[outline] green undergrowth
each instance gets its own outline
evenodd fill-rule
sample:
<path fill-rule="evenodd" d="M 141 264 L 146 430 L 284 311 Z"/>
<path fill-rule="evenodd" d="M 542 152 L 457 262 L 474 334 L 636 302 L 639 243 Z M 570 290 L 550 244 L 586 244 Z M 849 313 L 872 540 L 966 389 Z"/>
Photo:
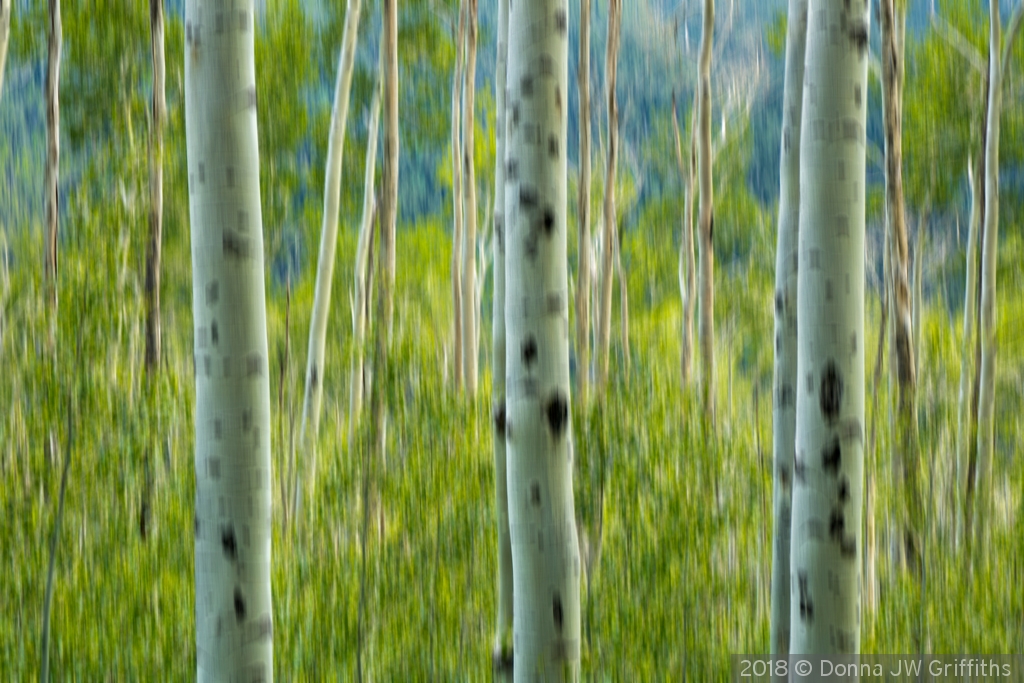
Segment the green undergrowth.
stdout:
<path fill-rule="evenodd" d="M 45 576 L 62 461 L 70 452 L 71 474 L 58 538 L 49 666 L 57 680 L 188 680 L 194 676 L 193 505 L 193 400 L 188 245 L 180 210 L 167 245 L 163 367 L 153 380 L 142 369 L 141 230 L 124 236 L 124 248 L 110 249 L 82 237 L 63 244 L 59 317 L 52 334 L 38 288 L 39 239 L 8 232 L 10 267 L 0 289 L 0 477 L 0 678 L 27 679 L 38 671 Z M 454 395 L 450 387 L 449 242 L 440 223 L 430 222 L 400 232 L 395 332 L 386 389 L 387 462 L 367 460 L 364 434 L 348 421 L 352 228 L 347 225 L 339 242 L 316 481 L 306 478 L 298 522 L 283 528 L 280 478 L 286 470 L 288 443 L 297 438 L 313 276 L 311 267 L 290 285 L 267 277 L 275 483 L 273 569 L 275 670 L 278 680 L 352 680 L 360 647 L 366 680 L 489 680 L 494 617 L 495 527 L 490 400 L 490 320 L 482 322 L 481 387 L 475 402 Z M 767 651 L 771 533 L 772 240 L 759 238 L 748 248 L 748 265 L 724 261 L 718 275 L 717 419 L 713 428 L 702 423 L 694 389 L 680 387 L 678 338 L 681 321 L 674 247 L 669 226 L 628 234 L 622 254 L 630 276 L 630 364 L 613 330 L 612 382 L 608 397 L 586 409 L 573 405 L 577 518 L 591 559 L 583 580 L 583 675 L 588 680 L 729 680 L 729 654 Z M 909 652 L 922 619 L 928 649 L 938 652 L 1019 652 L 1024 650 L 1024 536 L 1020 532 L 1024 468 L 1018 454 L 1022 389 L 1019 281 L 1008 272 L 1002 302 L 994 515 L 989 552 L 972 570 L 954 545 L 951 486 L 961 324 L 942 301 L 929 301 L 923 330 L 920 405 L 928 507 L 924 595 L 890 557 L 894 503 L 887 421 L 888 389 L 883 380 L 876 413 L 870 384 L 877 345 L 877 303 L 867 308 L 868 421 L 878 426 L 877 451 L 867 454 L 869 475 L 876 484 L 878 606 L 863 611 L 862 644 L 864 652 Z M 366 616 L 359 627 L 364 490 L 373 491 L 366 539 Z M 109 208 L 98 224 L 121 225 L 130 219 Z"/>

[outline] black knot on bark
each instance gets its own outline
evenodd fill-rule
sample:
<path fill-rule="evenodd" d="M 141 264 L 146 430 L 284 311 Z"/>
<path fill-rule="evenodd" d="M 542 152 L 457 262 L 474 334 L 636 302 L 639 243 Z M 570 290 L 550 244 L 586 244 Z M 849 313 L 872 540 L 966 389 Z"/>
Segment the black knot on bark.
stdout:
<path fill-rule="evenodd" d="M 494 408 L 493 415 L 494 426 L 496 433 L 499 438 L 504 439 L 506 432 L 506 410 L 505 401 L 503 400 Z"/>
<path fill-rule="evenodd" d="M 564 615 L 562 602 L 559 594 L 555 593 L 553 600 L 553 617 L 556 628 L 560 633 L 563 629 L 564 621 Z"/>
<path fill-rule="evenodd" d="M 223 551 L 230 561 L 234 562 L 237 558 L 237 543 L 233 527 L 229 526 L 222 530 L 221 541 Z"/>
<path fill-rule="evenodd" d="M 821 378 L 820 389 L 820 406 L 823 416 L 830 425 L 834 424 L 839 416 L 844 389 L 843 382 L 838 369 L 834 361 L 830 360 L 826 364 Z"/>
<path fill-rule="evenodd" d="M 560 437 L 565 430 L 568 420 L 568 403 L 564 395 L 560 391 L 556 390 L 546 404 L 545 411 L 547 420 L 552 433 L 556 437 Z"/>
<path fill-rule="evenodd" d="M 841 447 L 837 438 L 833 438 L 823 449 L 822 458 L 822 465 L 824 472 L 833 476 L 838 476 L 841 465 Z"/>
<path fill-rule="evenodd" d="M 240 588 L 236 586 L 234 592 L 234 608 L 236 620 L 240 622 L 245 618 L 246 608 L 245 603 Z"/>
<path fill-rule="evenodd" d="M 536 361 L 538 353 L 537 343 L 533 336 L 529 336 L 523 341 L 521 349 L 523 362 L 527 369 Z"/>

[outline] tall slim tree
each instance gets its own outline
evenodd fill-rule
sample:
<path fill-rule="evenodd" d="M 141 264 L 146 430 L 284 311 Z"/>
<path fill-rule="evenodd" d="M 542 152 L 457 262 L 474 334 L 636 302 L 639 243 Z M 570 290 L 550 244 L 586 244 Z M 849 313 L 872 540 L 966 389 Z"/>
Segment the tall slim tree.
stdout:
<path fill-rule="evenodd" d="M 608 33 L 606 45 L 605 81 L 608 127 L 608 139 L 605 178 L 603 217 L 604 221 L 600 268 L 601 296 L 599 303 L 597 333 L 597 367 L 596 388 L 599 393 L 603 393 L 608 379 L 609 369 L 612 305 L 612 294 L 614 279 L 614 257 L 616 249 L 616 207 L 615 184 L 618 155 L 618 112 L 616 94 L 617 69 L 620 40 L 622 5 L 621 0 L 609 0 L 608 11 Z"/>
<path fill-rule="evenodd" d="M 475 101 L 475 82 L 477 55 L 478 0 L 466 0 L 466 54 L 462 125 L 464 224 L 462 247 L 462 305 L 463 377 L 468 397 L 475 397 L 477 386 L 478 351 L 476 287 L 477 204 L 474 153 Z"/>
<path fill-rule="evenodd" d="M 701 398 L 705 417 L 711 421 L 715 417 L 714 301 L 713 202 L 713 151 L 711 143 L 711 66 L 715 17 L 714 0 L 704 0 L 702 36 L 698 67 L 696 134 L 698 145 L 699 217 L 698 221 L 699 233 L 699 341 L 701 357 Z"/>
<path fill-rule="evenodd" d="M 684 387 L 689 384 L 691 378 L 693 350 L 693 318 L 695 303 L 696 275 L 694 253 L 693 223 L 694 183 L 696 172 L 694 136 L 695 131 L 691 126 L 691 135 L 687 152 L 684 158 L 678 119 L 675 93 L 673 93 L 672 104 L 673 126 L 677 163 L 684 188 L 684 209 L 681 224 L 681 231 L 679 265 L 679 281 L 682 306 L 681 353 L 680 363 L 681 381 Z"/>
<path fill-rule="evenodd" d="M 567 161 L 568 6 L 565 0 L 517 0 L 509 5 L 508 116 L 506 196 L 506 303 L 506 331 L 507 353 L 506 382 L 507 399 L 506 430 L 509 511 L 514 577 L 514 607 L 515 681 L 574 681 L 579 674 L 580 640 L 579 553 L 573 501 L 568 338 L 568 302 L 566 233 Z"/>
<path fill-rule="evenodd" d="M 801 129 L 798 301 L 796 416 L 791 552 L 791 653 L 858 653 L 860 645 L 860 600 L 864 435 L 864 318 L 865 160 L 869 13 L 867 0 L 809 0 Z"/>
<path fill-rule="evenodd" d="M 10 29 L 11 6 L 14 0 L 0 0 L 0 97 L 2 97 L 6 58 Z"/>
<path fill-rule="evenodd" d="M 311 472 L 315 478 L 316 447 L 315 441 L 318 430 L 325 372 L 324 364 L 326 337 L 330 308 L 336 252 L 343 155 L 361 8 L 361 0 L 349 0 L 346 11 L 342 42 L 340 47 L 326 162 L 322 221 L 314 301 L 310 324 L 302 417 L 299 440 L 304 455 L 310 458 Z M 292 505 L 297 503 L 297 494 L 293 492 Z"/>
<path fill-rule="evenodd" d="M 58 230 L 58 217 L 59 199 L 58 194 L 60 117 L 59 106 L 59 87 L 62 35 L 60 0 L 49 0 L 48 62 L 46 88 L 47 153 L 44 182 L 46 227 L 44 254 L 44 289 L 47 302 L 55 313 L 57 306 Z"/>
<path fill-rule="evenodd" d="M 577 80 L 579 100 L 579 175 L 577 202 L 578 208 L 578 257 L 576 307 L 577 402 L 585 408 L 588 401 L 590 373 L 591 285 L 590 280 L 592 256 L 591 249 L 591 213 L 590 209 L 592 173 L 591 150 L 590 39 L 591 0 L 580 0 L 579 61 Z"/>
<path fill-rule="evenodd" d="M 495 189 L 493 254 L 494 276 L 492 317 L 493 357 L 492 387 L 494 438 L 495 496 L 498 549 L 497 554 L 498 563 L 496 581 L 496 619 L 492 663 L 496 679 L 507 682 L 512 680 L 514 659 L 513 646 L 513 563 L 509 524 L 506 436 L 506 416 L 505 245 L 506 230 L 505 211 L 506 141 L 507 120 L 506 111 L 506 84 L 508 49 L 508 26 L 509 0 L 498 0 L 498 34 L 495 79 L 496 123 Z"/>
<path fill-rule="evenodd" d="M 187 0 L 185 7 L 185 104 L 193 279 L 194 354 L 196 386 L 195 485 L 195 576 L 197 675 L 198 681 L 272 680 L 271 521 L 270 397 L 256 103 L 257 99 L 254 56 L 254 1 L 230 2 L 226 0 Z"/>
<path fill-rule="evenodd" d="M 998 0 L 990 0 L 989 99 L 986 127 L 984 237 L 982 241 L 980 335 L 982 352 L 981 357 L 978 414 L 978 451 L 976 508 L 973 516 L 975 529 L 976 549 L 980 556 L 984 552 L 991 505 L 991 468 L 994 446 L 995 368 L 997 348 L 996 339 L 997 305 L 996 278 L 999 219 L 999 157 L 1003 78 L 1009 66 L 1013 45 L 1019 34 L 1024 16 L 1024 4 L 1018 4 L 1011 19 L 1004 46 L 1001 42 L 1001 23 Z"/>
<path fill-rule="evenodd" d="M 454 333 L 453 354 L 454 385 L 457 392 L 462 389 L 464 377 L 463 354 L 463 330 L 462 267 L 463 263 L 461 246 L 463 237 L 462 142 L 461 112 L 462 106 L 462 87 L 464 72 L 464 39 L 466 19 L 466 0 L 460 0 L 456 36 L 456 58 L 453 75 L 452 98 L 452 129 L 451 133 L 452 157 L 452 195 L 453 229 L 451 267 Z"/>
<path fill-rule="evenodd" d="M 790 635 L 790 549 L 792 510 L 792 484 L 796 415 L 798 310 L 797 305 L 798 255 L 798 234 L 800 215 L 800 148 L 807 27 L 807 0 L 789 0 L 782 130 L 780 150 L 780 192 L 775 273 L 775 364 L 773 384 L 773 481 L 774 497 L 771 600 L 771 654 L 788 655 Z"/>
<path fill-rule="evenodd" d="M 153 68 L 153 92 L 152 96 L 149 149 L 150 179 L 150 213 L 149 218 L 150 232 L 146 260 L 145 294 L 147 307 L 146 316 L 146 347 L 145 358 L 147 371 L 152 372 L 158 368 L 161 358 L 161 329 L 160 284 L 162 243 L 163 207 L 163 127 L 166 114 L 165 90 L 164 23 L 164 0 L 150 0 L 151 48 Z"/>
<path fill-rule="evenodd" d="M 900 524 L 902 529 L 905 560 L 913 570 L 919 563 L 922 502 L 920 496 L 916 408 L 916 363 L 914 354 L 909 272 L 910 264 L 903 186 L 902 153 L 902 125 L 904 65 L 905 3 L 898 0 L 880 0 L 880 17 L 882 44 L 882 80 L 885 141 L 886 217 L 890 242 L 885 247 L 890 250 L 892 266 L 894 357 L 898 394 L 896 441 L 896 458 L 901 489 Z"/>
<path fill-rule="evenodd" d="M 977 246 L 980 227 L 982 208 L 979 174 L 975 168 L 976 160 L 968 160 L 967 169 L 971 203 L 966 252 L 965 292 L 963 326 L 963 342 L 961 346 L 961 369 L 958 400 L 956 481 L 958 541 L 963 543 L 969 535 L 971 515 L 965 507 L 972 495 L 968 482 L 968 476 L 971 447 L 971 438 L 975 413 L 972 406 L 972 382 L 975 372 L 973 351 L 977 332 L 975 327 L 978 281 L 978 267 Z"/>
<path fill-rule="evenodd" d="M 383 305 L 383 316 L 379 322 L 383 327 L 388 345 L 391 341 L 394 315 L 394 297 L 396 266 L 396 233 L 398 205 L 400 143 L 399 134 L 399 108 L 398 15 L 397 0 L 383 0 L 383 34 L 385 93 L 384 102 L 385 127 L 384 136 L 384 154 L 381 241 L 381 256 L 385 265 L 385 275 L 380 282 Z"/>

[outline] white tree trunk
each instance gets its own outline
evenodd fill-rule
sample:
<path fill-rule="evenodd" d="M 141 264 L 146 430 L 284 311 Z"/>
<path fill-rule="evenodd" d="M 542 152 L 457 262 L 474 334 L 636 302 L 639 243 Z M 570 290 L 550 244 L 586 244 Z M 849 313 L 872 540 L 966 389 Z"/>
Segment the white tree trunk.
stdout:
<path fill-rule="evenodd" d="M 164 20 L 163 0 L 150 0 L 151 36 L 151 49 L 153 65 L 153 87 L 149 152 L 150 176 L 150 233 L 146 259 L 145 289 L 146 301 L 146 346 L 145 357 L 147 372 L 154 372 L 159 366 L 161 358 L 161 330 L 160 283 L 162 252 L 163 148 L 163 127 L 166 114 L 165 93 Z"/>
<path fill-rule="evenodd" d="M 715 14 L 714 0 L 704 0 L 702 40 L 700 51 L 697 96 L 697 126 L 699 181 L 699 243 L 700 277 L 699 300 L 699 341 L 701 352 L 701 397 L 705 418 L 713 423 L 715 412 L 714 306 L 714 266 L 713 235 L 714 221 L 713 212 L 714 196 L 712 162 L 714 157 L 711 142 L 711 116 L 712 110 L 710 78 Z"/>
<path fill-rule="evenodd" d="M 14 0 L 0 0 L 0 101 L 2 101 L 2 97 L 5 66 L 10 30 L 10 26 L 11 8 Z"/>
<path fill-rule="evenodd" d="M 588 399 L 590 374 L 591 285 L 590 276 L 592 265 L 591 240 L 591 213 L 590 209 L 592 174 L 591 151 L 590 39 L 591 0 L 580 0 L 579 63 L 577 79 L 579 99 L 579 138 L 578 229 L 578 262 L 576 304 L 576 346 L 578 403 L 585 408 Z"/>
<path fill-rule="evenodd" d="M 1008 66 L 1013 45 L 1019 33 L 1024 12 L 1024 5 L 1018 5 L 1011 20 L 1005 45 L 1000 52 L 1001 32 L 998 0 L 990 0 L 989 98 L 985 158 L 985 189 L 984 238 L 982 242 L 981 281 L 981 311 L 980 329 L 982 353 L 981 358 L 978 415 L 978 453 L 976 507 L 973 517 L 977 556 L 984 556 L 991 506 L 991 467 L 994 445 L 995 368 L 997 349 L 996 341 L 997 305 L 996 278 L 999 218 L 999 165 L 1000 121 L 1002 109 L 1002 87 L 1004 74 Z"/>
<path fill-rule="evenodd" d="M 379 323 L 385 325 L 386 339 L 389 348 L 392 338 L 396 265 L 396 234 L 398 203 L 400 142 L 399 137 L 399 108 L 398 95 L 399 81 L 398 58 L 398 19 L 397 0 L 384 0 L 384 39 L 382 43 L 385 51 L 385 90 L 384 109 L 385 117 L 382 222 L 381 256 L 384 260 L 386 277 L 382 278 L 383 318 Z"/>
<path fill-rule="evenodd" d="M 311 473 L 315 473 L 316 447 L 309 448 L 318 433 L 325 370 L 324 366 L 325 346 L 335 265 L 343 155 L 361 8 L 361 0 L 349 0 L 346 12 L 342 44 L 340 49 L 325 172 L 324 202 L 313 309 L 310 325 L 305 378 L 305 387 L 300 439 L 304 452 L 309 453 L 312 459 Z"/>
<path fill-rule="evenodd" d="M 692 372 L 693 344 L 693 318 L 696 283 L 693 231 L 693 209 L 695 166 L 694 131 L 692 127 L 687 156 L 684 158 L 678 121 L 675 96 L 673 93 L 673 125 L 677 162 L 685 193 L 679 261 L 679 283 L 682 308 L 681 351 L 680 365 L 681 381 L 684 387 L 689 384 Z"/>
<path fill-rule="evenodd" d="M 462 389 L 464 380 L 463 345 L 462 252 L 463 227 L 462 150 L 462 128 L 461 124 L 462 86 L 464 75 L 464 37 L 467 11 L 466 4 L 468 0 L 460 0 L 458 27 L 456 33 L 456 59 L 453 76 L 452 107 L 452 197 L 453 227 L 451 269 L 453 300 L 454 346 L 454 385 L 457 391 Z"/>
<path fill-rule="evenodd" d="M 476 396 L 478 367 L 476 284 L 477 203 L 474 154 L 475 98 L 475 80 L 477 51 L 478 0 L 467 0 L 466 62 L 462 118 L 463 132 L 462 146 L 464 175 L 463 191 L 464 197 L 464 230 L 462 246 L 462 311 L 463 370 L 466 394 L 471 398 Z"/>
<path fill-rule="evenodd" d="M 353 331 L 353 352 L 350 376 L 350 401 L 349 420 L 353 427 L 358 423 L 361 414 L 365 384 L 364 378 L 365 342 L 368 314 L 368 274 L 370 243 L 372 236 L 373 217 L 376 211 L 374 189 L 382 81 L 380 72 L 372 102 L 365 163 L 363 207 L 356 253 L 353 288 L 354 292 L 352 313 Z"/>
<path fill-rule="evenodd" d="M 796 426 L 791 553 L 791 653 L 858 653 L 860 645 L 860 583 L 861 577 L 864 432 L 864 332 L 865 143 L 868 51 L 868 3 L 864 0 L 839 3 L 832 0 L 809 1 L 800 159 L 801 187 L 799 226 L 798 311 L 799 325 L 796 398 Z"/>
<path fill-rule="evenodd" d="M 495 496 L 498 548 L 497 555 L 498 561 L 496 581 L 496 620 L 492 662 L 496 680 L 512 681 L 514 659 L 513 636 L 514 595 L 513 590 L 513 563 L 509 524 L 506 442 L 506 347 L 505 246 L 506 224 L 505 216 L 506 138 L 507 125 L 506 106 L 506 77 L 507 73 L 509 0 L 498 0 L 498 39 L 495 84 L 496 118 L 495 130 L 496 134 L 494 227 L 493 250 L 494 272 L 492 326 L 493 340 L 493 364 L 492 383 L 494 435 Z"/>
<path fill-rule="evenodd" d="M 807 25 L 807 0 L 789 0 L 780 167 L 780 189 L 775 280 L 775 365 L 773 385 L 773 488 L 774 492 L 771 621 L 770 651 L 772 655 L 788 655 L 790 640 L 790 547 L 792 512 L 792 484 L 796 415 L 798 313 L 797 309 L 798 237 L 800 210 L 800 148 Z"/>
<path fill-rule="evenodd" d="M 967 237 L 963 340 L 961 348 L 961 370 L 958 401 L 956 478 L 958 527 L 958 540 L 961 544 L 970 533 L 966 525 L 971 518 L 971 514 L 965 514 L 964 506 L 971 500 L 969 488 L 969 469 L 971 425 L 972 381 L 975 373 L 974 362 L 976 303 L 977 299 L 978 265 L 977 247 L 982 207 L 979 198 L 978 175 L 975 171 L 973 160 L 969 160 L 967 169 L 971 196 L 971 211 Z"/>
<path fill-rule="evenodd" d="M 568 345 L 568 300 L 566 234 L 567 156 L 568 7 L 565 0 L 517 0 L 510 5 L 508 76 L 508 161 L 506 181 L 507 261 L 506 265 L 507 405 L 506 435 L 507 441 L 510 526 L 514 573 L 515 681 L 575 681 L 579 675 L 580 639 L 579 555 L 573 500 Z"/>
<path fill-rule="evenodd" d="M 604 193 L 602 262 L 600 268 L 601 285 L 600 308 L 598 312 L 597 367 L 596 389 L 599 394 L 604 394 L 609 373 L 612 302 L 612 295 L 614 279 L 614 256 L 616 249 L 616 208 L 615 185 L 618 150 L 618 115 L 616 95 L 616 86 L 621 17 L 621 0 L 609 0 L 608 11 L 608 35 L 606 45 L 605 80 L 608 115 L 608 141 Z"/>
<path fill-rule="evenodd" d="M 44 289 L 47 301 L 53 311 L 57 310 L 58 227 L 59 132 L 60 128 L 59 103 L 59 83 L 62 41 L 62 30 L 60 0 L 49 0 L 49 18 L 48 61 L 46 87 L 47 153 L 44 182 L 46 229 L 44 253 Z"/>
<path fill-rule="evenodd" d="M 193 304 L 196 392 L 196 443 L 195 574 L 197 673 L 198 681 L 272 680 L 271 515 L 270 403 L 257 130 L 253 2 L 188 0 L 185 7 L 185 77 L 187 154 L 193 274 Z"/>

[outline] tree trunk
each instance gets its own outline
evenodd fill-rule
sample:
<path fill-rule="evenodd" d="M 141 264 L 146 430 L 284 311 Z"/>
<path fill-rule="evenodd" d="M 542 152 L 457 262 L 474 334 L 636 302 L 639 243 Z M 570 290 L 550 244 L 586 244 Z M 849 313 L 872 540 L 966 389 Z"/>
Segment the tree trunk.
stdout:
<path fill-rule="evenodd" d="M 193 277 L 193 304 L 196 392 L 196 448 L 195 571 L 197 680 L 272 680 L 271 515 L 270 403 L 256 105 L 253 1 L 235 3 L 231 12 L 223 14 L 224 2 L 186 1 L 185 101 Z"/>
<path fill-rule="evenodd" d="M 631 366 L 631 354 L 629 340 L 629 318 L 628 295 L 628 285 L 622 264 L 621 249 L 621 240 L 617 237 L 615 244 L 615 262 L 616 274 L 620 283 L 620 329 L 624 368 L 628 376 Z"/>
<path fill-rule="evenodd" d="M 580 0 L 579 62 L 577 80 L 579 99 L 579 138 L 578 229 L 578 262 L 576 304 L 576 345 L 578 404 L 585 408 L 588 400 L 590 379 L 591 273 L 591 213 L 590 209 L 592 168 L 591 161 L 590 39 L 591 0 Z"/>
<path fill-rule="evenodd" d="M 462 282 L 463 278 L 462 265 L 463 215 L 462 165 L 462 128 L 461 124 L 462 86 L 464 75 L 464 61 L 465 29 L 467 9 L 466 4 L 468 0 L 460 0 L 458 26 L 456 34 L 456 59 L 453 78 L 452 113 L 452 197 L 453 227 L 451 273 L 453 298 L 454 350 L 454 383 L 456 391 L 462 390 L 464 379 L 463 352 Z"/>
<path fill-rule="evenodd" d="M 860 645 L 860 580 L 861 576 L 864 431 L 864 332 L 865 144 L 868 49 L 868 3 L 864 0 L 840 3 L 829 0 L 810 0 L 808 17 L 800 162 L 802 188 L 799 221 L 798 316 L 799 324 L 796 399 L 796 422 L 791 553 L 791 653 L 858 653 Z"/>
<path fill-rule="evenodd" d="M 507 223 L 506 301 L 517 303 L 506 307 L 507 360 L 506 377 L 507 403 L 506 433 L 511 545 L 513 554 L 515 681 L 557 681 L 578 679 L 580 658 L 579 554 L 574 511 L 570 441 L 571 420 L 569 387 L 567 255 L 566 251 L 568 8 L 564 0 L 518 0 L 510 5 L 508 79 L 509 116 L 505 214 Z"/>
<path fill-rule="evenodd" d="M 780 167 L 780 200 L 779 204 L 775 283 L 775 365 L 773 395 L 774 507 L 771 620 L 771 655 L 788 655 L 790 635 L 790 548 L 792 509 L 792 481 L 796 414 L 797 362 L 797 304 L 798 238 L 800 207 L 800 146 L 802 115 L 802 103 L 807 25 L 807 0 L 789 0 Z"/>
<path fill-rule="evenodd" d="M 368 313 L 368 276 L 370 243 L 372 238 L 373 218 L 376 211 L 374 189 L 382 80 L 378 71 L 378 79 L 372 102 L 365 165 L 363 204 L 354 270 L 353 325 L 353 352 L 350 376 L 350 399 L 349 422 L 354 427 L 358 422 L 361 414 L 365 384 L 364 375 L 365 343 Z"/>
<path fill-rule="evenodd" d="M 10 25 L 11 7 L 14 0 L 0 0 L 0 101 L 2 101 L 3 84 L 4 78 L 6 57 L 10 30 Z"/>
<path fill-rule="evenodd" d="M 463 377 L 467 395 L 471 398 L 476 396 L 478 355 L 477 336 L 477 311 L 475 291 L 477 223 L 477 206 L 474 153 L 475 97 L 475 80 L 477 53 L 478 0 L 467 0 L 466 64 L 464 88 L 462 123 L 463 127 L 464 203 L 464 230 L 462 248 L 462 305 Z"/>
<path fill-rule="evenodd" d="M 974 166 L 975 162 L 970 160 L 967 167 L 971 199 L 971 212 L 967 239 L 963 336 L 958 406 L 957 437 L 956 494 L 958 522 L 958 538 L 961 543 L 966 541 L 969 536 L 971 515 L 965 509 L 972 495 L 969 483 L 969 466 L 974 417 L 972 394 L 972 380 L 975 376 L 974 353 L 976 334 L 974 327 L 976 315 L 978 272 L 977 244 L 982 208 L 979 193 L 979 175 Z"/>
<path fill-rule="evenodd" d="M 681 382 L 684 387 L 689 385 L 692 373 L 693 343 L 693 320 L 696 279 L 693 232 L 693 206 L 695 167 L 694 132 L 691 127 L 691 133 L 689 150 L 685 162 L 683 154 L 677 114 L 675 94 L 673 92 L 673 125 L 677 162 L 685 193 L 680 244 L 679 282 L 682 305 L 681 356 Z"/>
<path fill-rule="evenodd" d="M 710 79 L 714 25 L 714 0 L 704 0 L 702 40 L 700 51 L 697 96 L 697 128 L 699 175 L 699 240 L 700 278 L 699 301 L 699 338 L 702 366 L 701 396 L 705 419 L 713 423 L 715 414 L 714 306 L 713 189 L 711 131 L 711 92 Z"/>
<path fill-rule="evenodd" d="M 892 260 L 895 350 L 894 358 L 898 387 L 898 400 L 895 460 L 898 464 L 899 485 L 903 489 L 899 514 L 904 546 L 903 551 L 908 566 L 916 574 L 919 563 L 922 505 L 921 499 L 916 411 L 916 366 L 913 341 L 913 322 L 909 273 L 910 261 L 902 182 L 902 126 L 904 57 L 902 28 L 905 9 L 896 10 L 894 0 L 881 0 L 882 70 L 883 108 L 885 132 L 886 186 L 886 219 L 890 226 L 890 248 Z"/>
<path fill-rule="evenodd" d="M 991 507 L 991 471 L 994 446 L 994 423 L 997 304 L 996 278 L 999 218 L 999 164 L 1000 120 L 1002 109 L 1002 87 L 1004 74 L 1008 67 L 1013 45 L 1019 32 L 1024 11 L 1024 5 L 1018 5 L 1011 20 L 1005 45 L 1000 52 L 1001 32 L 998 0 L 990 0 L 989 100 L 986 127 L 984 240 L 982 246 L 981 281 L 980 335 L 982 351 L 981 358 L 978 415 L 978 458 L 976 504 L 974 517 L 977 557 L 984 557 Z"/>
<path fill-rule="evenodd" d="M 616 249 L 616 207 L 615 186 L 618 150 L 618 116 L 616 94 L 617 65 L 620 39 L 621 9 L 621 0 L 609 0 L 608 33 L 606 48 L 605 74 L 608 115 L 608 141 L 605 177 L 603 219 L 603 239 L 601 273 L 601 290 L 600 309 L 598 313 L 598 369 L 596 383 L 598 393 L 603 394 L 608 380 L 610 347 L 613 285 L 614 281 L 614 256 Z"/>
<path fill-rule="evenodd" d="M 492 391 L 494 432 L 495 499 L 498 549 L 497 554 L 498 562 L 496 580 L 496 620 L 492 658 L 493 670 L 496 680 L 507 682 L 512 681 L 514 664 L 513 631 L 514 597 L 513 590 L 513 562 L 510 535 L 506 445 L 506 410 L 505 245 L 506 226 L 505 213 L 506 160 L 506 133 L 508 125 L 506 113 L 506 96 L 508 45 L 509 0 L 498 0 L 498 40 L 495 82 L 496 124 L 495 190 L 493 255 L 494 265 L 493 308 L 492 312 L 493 356 Z"/>
<path fill-rule="evenodd" d="M 47 301 L 54 314 L 57 308 L 58 230 L 58 205 L 59 145 L 60 118 L 59 113 L 59 83 L 62 41 L 62 32 L 60 0 L 49 0 L 49 20 L 48 61 L 46 87 L 47 149 L 44 185 L 45 200 L 46 234 L 44 252 L 44 290 Z"/>
<path fill-rule="evenodd" d="M 339 217 L 340 190 L 344 147 L 361 7 L 361 0 L 349 0 L 346 12 L 342 44 L 340 49 L 325 173 L 324 203 L 313 310 L 310 325 L 300 441 L 305 451 L 311 452 L 314 463 L 310 470 L 315 471 L 316 448 L 308 449 L 310 442 L 315 440 L 318 430 L 325 372 L 324 363 L 326 337 L 332 291 Z M 310 440 L 306 440 L 308 427 Z"/>
<path fill-rule="evenodd" d="M 151 36 L 151 48 L 153 64 L 153 88 L 150 139 L 150 235 L 146 259 L 145 293 L 147 306 L 146 317 L 146 344 L 145 359 L 147 371 L 152 373 L 158 369 L 161 359 L 161 328 L 160 283 L 162 253 L 163 155 L 163 126 L 166 113 L 165 92 L 164 23 L 163 0 L 150 0 Z"/>
<path fill-rule="evenodd" d="M 382 42 L 385 52 L 385 90 L 384 109 L 385 117 L 382 222 L 381 256 L 384 260 L 386 277 L 381 278 L 380 288 L 383 299 L 383 318 L 377 323 L 384 325 L 388 347 L 392 340 L 396 262 L 396 233 L 398 206 L 399 168 L 399 155 L 400 151 L 398 97 L 399 80 L 398 65 L 398 19 L 397 0 L 384 0 L 384 38 Z"/>

